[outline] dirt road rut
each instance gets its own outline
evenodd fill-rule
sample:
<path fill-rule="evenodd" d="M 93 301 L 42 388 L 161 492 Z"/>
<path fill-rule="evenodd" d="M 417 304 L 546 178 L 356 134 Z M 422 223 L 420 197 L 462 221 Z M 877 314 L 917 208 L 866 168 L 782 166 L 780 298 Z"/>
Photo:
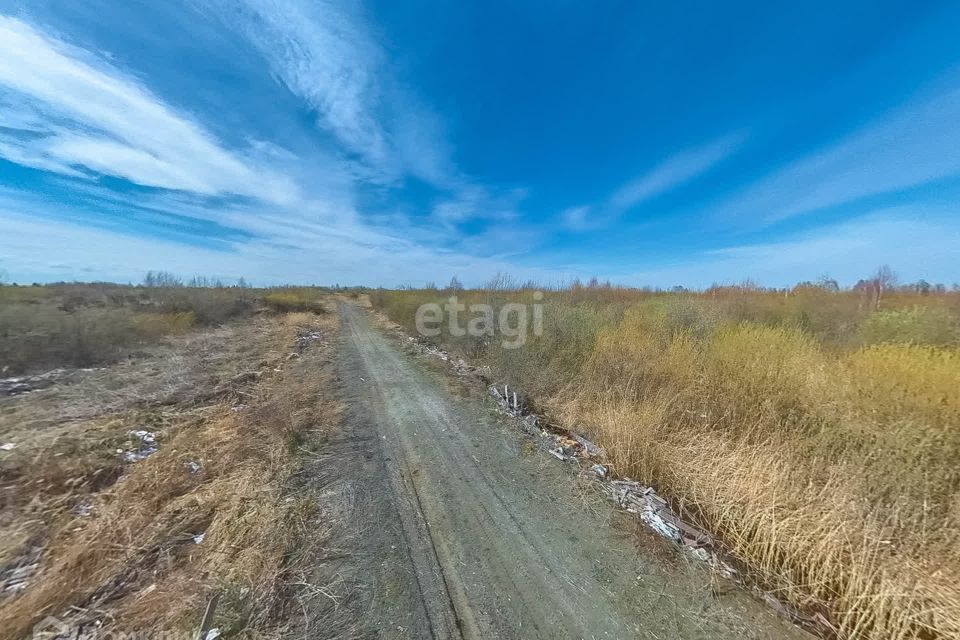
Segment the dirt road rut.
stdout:
<path fill-rule="evenodd" d="M 533 451 L 517 430 L 494 412 L 489 399 L 452 394 L 444 374 L 403 350 L 398 342 L 371 327 L 365 310 L 346 304 L 341 307 L 343 327 L 339 370 L 349 409 L 343 439 L 352 441 L 349 452 L 360 462 L 344 472 L 364 475 L 351 481 L 359 497 L 354 518 L 362 540 L 364 569 L 356 575 L 362 584 L 365 634 L 382 637 L 439 638 L 800 638 L 807 637 L 744 594 L 715 582 L 701 569 L 678 557 L 668 560 L 643 556 L 624 527 L 612 526 L 613 510 L 576 488 L 574 474 L 563 464 Z"/>

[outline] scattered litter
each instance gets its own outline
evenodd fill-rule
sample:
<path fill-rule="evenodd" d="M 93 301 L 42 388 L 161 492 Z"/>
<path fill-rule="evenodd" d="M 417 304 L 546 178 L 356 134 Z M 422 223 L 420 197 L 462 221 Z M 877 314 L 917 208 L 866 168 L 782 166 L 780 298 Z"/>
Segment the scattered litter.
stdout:
<path fill-rule="evenodd" d="M 468 363 L 462 358 L 455 358 L 448 352 L 420 339 L 415 338 L 411 336 L 406 336 L 407 340 L 411 345 L 419 354 L 434 357 L 450 364 L 452 369 L 457 375 L 464 376 L 476 376 L 485 381 L 490 378 L 490 369 L 488 366 L 478 367 L 473 366 Z"/>
<path fill-rule="evenodd" d="M 303 352 L 307 348 L 315 341 L 323 341 L 326 336 L 323 332 L 316 330 L 310 330 L 302 329 L 296 339 L 296 344 L 299 352 Z M 325 342 L 321 342 L 321 344 L 326 344 Z"/>
<path fill-rule="evenodd" d="M 205 532 L 192 536 L 192 538 L 194 543 L 198 545 L 202 544 L 205 538 Z"/>
<path fill-rule="evenodd" d="M 18 395 L 46 388 L 52 386 L 58 379 L 69 375 L 78 370 L 71 370 L 58 368 L 39 374 L 24 376 L 19 376 L 0 379 L 0 397 Z M 80 371 L 91 371 L 94 369 L 82 369 Z"/>
<path fill-rule="evenodd" d="M 29 580 L 38 568 L 42 551 L 42 547 L 34 546 L 24 555 L 19 558 L 14 564 L 0 571 L 0 582 L 3 592 L 7 594 L 16 594 L 27 588 Z"/>
<path fill-rule="evenodd" d="M 17 444 L 15 443 L 10 442 L 6 443 L 0 444 L 0 450 L 7 451 L 9 451 L 15 448 L 16 448 Z"/>
<path fill-rule="evenodd" d="M 296 352 L 291 352 L 287 357 L 288 360 L 296 359 L 300 358 L 300 354 Z"/>
<path fill-rule="evenodd" d="M 123 457 L 126 462 L 133 463 L 141 461 L 153 454 L 158 450 L 154 447 L 150 447 L 139 451 L 131 451 L 125 452 Z"/>
<path fill-rule="evenodd" d="M 605 453 L 603 449 L 597 445 L 579 435 L 574 433 L 571 437 L 582 447 L 585 454 L 581 457 L 605 457 Z"/>
<path fill-rule="evenodd" d="M 248 406 L 245 404 L 239 404 L 232 407 L 231 406 L 231 411 L 237 412 L 245 410 Z"/>
<path fill-rule="evenodd" d="M 153 444 L 155 441 L 155 435 L 151 432 L 144 430 L 136 430 L 130 432 L 129 436 L 130 435 L 139 439 L 143 442 L 149 444 Z"/>
<path fill-rule="evenodd" d="M 0 391 L 4 395 L 8 395 L 10 396 L 23 394 L 34 390 L 34 388 L 25 382 L 20 382 L 15 379 L 9 379 L 2 381 L 4 382 L 3 386 L 0 386 Z"/>
<path fill-rule="evenodd" d="M 195 474 L 199 472 L 202 468 L 202 467 L 199 463 L 194 461 L 191 461 L 184 464 L 188 470 L 190 474 Z"/>
<path fill-rule="evenodd" d="M 606 478 L 608 471 L 604 465 L 600 464 L 595 464 L 591 467 L 591 471 L 600 478 L 602 479 Z"/>
<path fill-rule="evenodd" d="M 93 510 L 93 505 L 89 500 L 84 500 L 75 505 L 72 511 L 76 515 L 80 517 L 89 517 Z"/>
<path fill-rule="evenodd" d="M 204 640 L 216 640 L 221 634 L 220 628 L 213 628 L 208 631 L 204 637 Z"/>
<path fill-rule="evenodd" d="M 132 463 L 143 460 L 157 452 L 158 448 L 155 446 L 156 438 L 155 434 L 146 430 L 141 429 L 129 431 L 131 438 L 128 450 L 118 449 L 117 452 L 122 454 L 125 461 Z"/>

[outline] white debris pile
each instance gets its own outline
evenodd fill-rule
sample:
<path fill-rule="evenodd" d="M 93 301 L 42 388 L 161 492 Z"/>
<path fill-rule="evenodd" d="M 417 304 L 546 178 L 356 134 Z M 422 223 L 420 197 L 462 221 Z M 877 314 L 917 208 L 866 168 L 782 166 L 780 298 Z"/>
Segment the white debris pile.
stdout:
<path fill-rule="evenodd" d="M 28 587 L 28 581 L 38 568 L 42 551 L 42 547 L 34 546 L 23 556 L 0 572 L 0 590 L 0 598 L 16 595 Z"/>
<path fill-rule="evenodd" d="M 505 384 L 489 386 L 489 391 L 495 399 L 500 410 L 520 420 L 522 428 L 532 435 L 552 441 L 548 451 L 552 455 L 563 461 L 574 460 L 582 460 L 606 457 L 602 448 L 575 432 L 542 422 L 530 409 L 524 395 Z"/>
<path fill-rule="evenodd" d="M 457 375 L 464 376 L 473 375 L 478 376 L 485 380 L 490 378 L 490 368 L 486 366 L 478 367 L 471 365 L 462 358 L 452 356 L 450 353 L 429 343 L 407 335 L 407 340 L 418 354 L 425 355 L 439 359 L 450 364 L 452 369 Z"/>
<path fill-rule="evenodd" d="M 653 489 L 628 478 L 612 479 L 608 466 L 602 463 L 606 457 L 605 450 L 574 431 L 547 424 L 531 412 L 523 394 L 507 385 L 491 385 L 489 390 L 501 411 L 518 419 L 523 429 L 529 433 L 551 442 L 547 452 L 562 461 L 583 462 L 590 465 L 589 470 L 600 482 L 604 490 L 617 504 L 620 508 L 635 514 L 651 529 L 660 535 L 680 545 L 694 557 L 712 564 L 726 576 L 737 579 L 738 573 L 733 567 L 719 558 L 714 550 L 714 540 L 710 535 L 683 521 L 669 506 L 667 500 L 658 495 Z"/>
<path fill-rule="evenodd" d="M 41 374 L 4 378 L 0 379 L 0 397 L 18 395 L 45 388 L 51 386 L 59 378 L 70 372 L 66 369 L 58 368 Z"/>
<path fill-rule="evenodd" d="M 714 542 L 710 535 L 686 523 L 670 509 L 667 500 L 658 495 L 651 487 L 645 486 L 626 477 L 620 480 L 611 480 L 604 484 L 604 489 L 617 503 L 622 508 L 631 513 L 637 513 L 648 526 L 662 536 L 696 550 L 713 548 Z"/>
<path fill-rule="evenodd" d="M 449 353 L 429 343 L 420 341 L 413 337 L 408 336 L 407 339 L 418 353 L 423 355 L 427 355 L 438 358 L 446 362 L 450 361 L 451 357 Z"/>
<path fill-rule="evenodd" d="M 327 344 L 324 342 L 326 336 L 322 331 L 309 329 L 301 329 L 296 339 L 296 344 L 298 351 L 302 352 L 306 349 L 313 343 L 319 341 L 323 344 Z"/>
<path fill-rule="evenodd" d="M 126 443 L 126 448 L 117 449 L 117 453 L 122 455 L 124 460 L 131 463 L 138 462 L 145 459 L 158 451 L 156 444 L 156 437 L 154 433 L 143 429 L 129 431 L 130 440 Z"/>

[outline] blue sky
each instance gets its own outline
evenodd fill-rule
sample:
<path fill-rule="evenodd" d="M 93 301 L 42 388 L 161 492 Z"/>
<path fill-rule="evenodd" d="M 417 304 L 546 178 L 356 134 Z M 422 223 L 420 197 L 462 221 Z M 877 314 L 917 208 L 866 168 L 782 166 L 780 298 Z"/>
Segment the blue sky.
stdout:
<path fill-rule="evenodd" d="M 955 2 L 733 3 L 350 2 L 293 0 L 46 1 L 0 2 L 0 269 L 13 281 L 140 280 L 148 269 L 249 279 L 258 284 L 301 282 L 386 285 L 444 282 L 454 274 L 473 285 L 500 271 L 550 284 L 593 275 L 629 284 L 703 286 L 746 279 L 777 287 L 828 274 L 847 284 L 888 262 L 907 280 L 960 281 L 960 4 Z"/>

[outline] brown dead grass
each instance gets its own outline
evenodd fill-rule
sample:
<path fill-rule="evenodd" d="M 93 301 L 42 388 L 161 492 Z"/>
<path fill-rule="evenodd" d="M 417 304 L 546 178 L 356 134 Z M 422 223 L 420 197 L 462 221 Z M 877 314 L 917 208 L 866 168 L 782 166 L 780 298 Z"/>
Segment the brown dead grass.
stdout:
<path fill-rule="evenodd" d="M 302 542 L 307 535 L 322 540 L 324 527 L 310 493 L 292 493 L 291 479 L 302 467 L 304 452 L 320 433 L 338 423 L 340 406 L 330 397 L 327 342 L 311 344 L 297 359 L 286 359 L 302 326 L 333 335 L 336 330 L 336 317 L 291 313 L 279 319 L 261 319 L 252 331 L 235 337 L 255 341 L 256 348 L 244 356 L 260 365 L 258 375 L 242 377 L 244 384 L 210 382 L 216 402 L 190 403 L 97 417 L 66 435 L 60 429 L 55 443 L 38 439 L 16 451 L 23 465 L 5 464 L 3 486 L 14 487 L 20 503 L 5 514 L 5 561 L 27 557 L 31 548 L 40 550 L 40 560 L 24 591 L 0 606 L 0 626 L 9 637 L 24 637 L 36 621 L 50 614 L 77 623 L 98 621 L 102 628 L 127 632 L 189 631 L 197 626 L 208 599 L 217 592 L 221 597 L 214 624 L 228 635 L 251 637 L 282 637 L 293 623 L 291 607 L 299 611 L 307 599 L 324 597 L 323 585 L 296 585 Z M 120 462 L 114 448 L 149 412 L 160 450 L 142 462 L 127 464 Z M 78 503 L 90 511 L 88 516 L 76 515 Z M 64 437 L 73 438 L 73 444 L 65 447 Z M 28 464 L 31 459 L 47 460 L 41 464 Z M 200 545 L 193 538 L 203 533 Z"/>

